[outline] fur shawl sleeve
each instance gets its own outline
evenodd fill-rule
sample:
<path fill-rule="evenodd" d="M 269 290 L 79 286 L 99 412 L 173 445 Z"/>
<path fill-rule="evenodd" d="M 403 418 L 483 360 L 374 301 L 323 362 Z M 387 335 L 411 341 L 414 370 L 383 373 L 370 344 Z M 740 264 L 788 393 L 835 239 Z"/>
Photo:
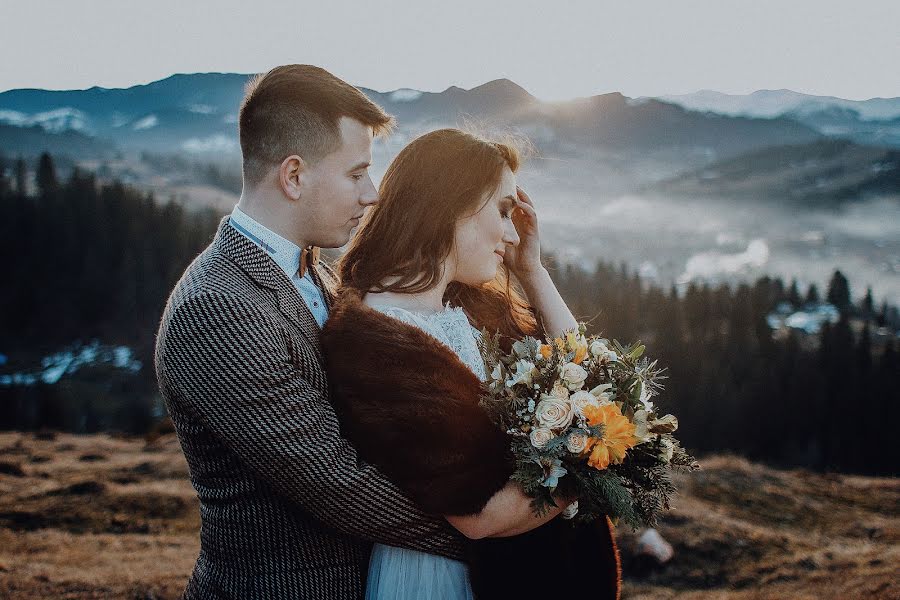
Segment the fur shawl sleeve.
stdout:
<path fill-rule="evenodd" d="M 385 315 L 365 305 L 358 294 L 345 289 L 332 309 L 322 334 L 332 398 L 341 421 L 342 432 L 358 450 L 362 459 L 375 465 L 426 511 L 434 514 L 459 515 L 479 512 L 493 495 L 506 484 L 513 470 L 507 436 L 493 425 L 478 404 L 482 391 L 481 382 L 459 359 L 453 351 L 420 329 Z"/>

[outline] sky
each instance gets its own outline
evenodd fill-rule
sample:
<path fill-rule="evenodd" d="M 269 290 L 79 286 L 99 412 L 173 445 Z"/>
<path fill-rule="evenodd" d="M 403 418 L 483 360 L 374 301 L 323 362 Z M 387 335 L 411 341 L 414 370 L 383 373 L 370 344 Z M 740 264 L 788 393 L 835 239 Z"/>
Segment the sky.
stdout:
<path fill-rule="evenodd" d="M 632 97 L 690 93 L 704 88 L 741 95 L 760 89 L 781 89 L 853 99 L 900 96 L 900 0 L 792 0 L 534 1 L 406 0 L 371 2 L 244 0 L 0 0 L 0 57 L 0 91 L 17 88 L 81 89 L 93 86 L 126 87 L 161 79 L 175 73 L 218 72 L 255 73 L 286 63 L 315 63 L 354 84 L 384 92 L 404 87 L 437 92 L 454 85 L 468 89 L 494 79 L 509 78 L 543 100 L 559 100 L 617 91 Z"/>

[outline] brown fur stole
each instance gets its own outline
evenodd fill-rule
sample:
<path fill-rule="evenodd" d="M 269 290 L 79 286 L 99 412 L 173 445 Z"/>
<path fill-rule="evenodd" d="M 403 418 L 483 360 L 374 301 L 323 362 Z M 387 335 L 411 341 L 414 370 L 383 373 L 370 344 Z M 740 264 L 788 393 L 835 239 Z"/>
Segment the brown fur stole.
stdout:
<path fill-rule="evenodd" d="M 451 349 L 421 330 L 366 306 L 358 293 L 342 289 L 321 335 L 327 362 L 332 399 L 341 422 L 342 434 L 351 441 L 362 459 L 375 465 L 427 512 L 446 516 L 478 513 L 490 498 L 507 483 L 513 469 L 508 437 L 491 422 L 478 404 L 482 393 L 481 382 Z M 620 562 L 610 520 L 581 528 L 559 519 L 519 537 L 480 540 L 471 544 L 470 576 L 478 599 L 566 597 L 571 592 L 590 599 L 618 599 L 621 577 Z"/>

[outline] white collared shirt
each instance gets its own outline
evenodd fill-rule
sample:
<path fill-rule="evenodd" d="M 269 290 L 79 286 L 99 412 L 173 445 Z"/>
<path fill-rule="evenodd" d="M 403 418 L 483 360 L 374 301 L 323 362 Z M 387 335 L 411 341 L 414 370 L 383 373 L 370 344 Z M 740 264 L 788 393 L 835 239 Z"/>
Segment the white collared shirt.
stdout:
<path fill-rule="evenodd" d="M 269 254 L 295 286 L 320 328 L 323 326 L 328 317 L 328 310 L 322 290 L 316 285 L 312 277 L 310 269 L 306 269 L 304 276 L 300 278 L 299 271 L 302 251 L 300 247 L 267 228 L 239 209 L 236 204 L 232 212 L 230 220 L 235 229 Z"/>

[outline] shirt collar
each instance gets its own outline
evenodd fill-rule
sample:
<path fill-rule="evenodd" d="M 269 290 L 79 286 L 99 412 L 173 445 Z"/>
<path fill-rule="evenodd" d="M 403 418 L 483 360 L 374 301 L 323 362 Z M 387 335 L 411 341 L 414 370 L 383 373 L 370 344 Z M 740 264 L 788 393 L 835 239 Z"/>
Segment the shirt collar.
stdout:
<path fill-rule="evenodd" d="M 306 249 L 302 249 L 297 245 L 269 229 L 242 211 L 241 211 L 236 204 L 231 214 L 230 222 L 237 230 L 269 254 L 291 281 L 303 264 L 303 269 L 299 275 L 303 276 L 311 258 L 312 253 Z"/>

